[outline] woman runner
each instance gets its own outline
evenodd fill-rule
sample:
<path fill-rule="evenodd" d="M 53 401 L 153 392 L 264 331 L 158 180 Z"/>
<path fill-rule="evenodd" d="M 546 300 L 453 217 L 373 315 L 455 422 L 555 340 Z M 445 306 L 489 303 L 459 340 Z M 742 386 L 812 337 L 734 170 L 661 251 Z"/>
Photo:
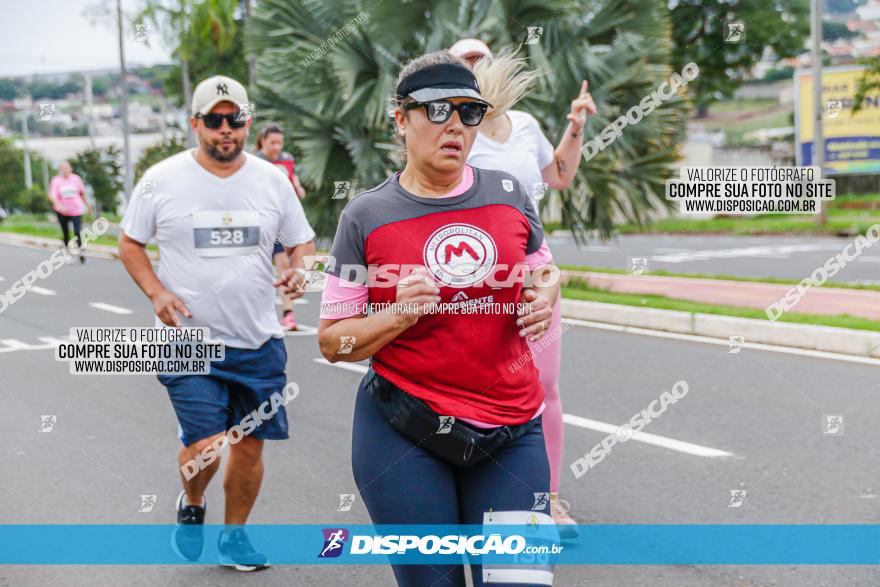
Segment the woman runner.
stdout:
<path fill-rule="evenodd" d="M 527 340 L 537 340 L 546 332 L 559 291 L 558 271 L 541 248 L 543 232 L 530 198 L 511 174 L 464 165 L 488 105 L 465 63 L 445 50 L 414 59 L 399 74 L 393 115 L 406 152 L 406 168 L 352 200 L 342 213 L 333 246 L 327 285 L 322 300 L 319 342 L 322 354 L 329 362 L 372 360 L 357 392 L 352 437 L 352 464 L 355 481 L 374 524 L 482 524 L 499 512 L 549 519 L 549 468 L 542 429 L 543 394 L 536 367 L 528 360 Z M 393 565 L 398 586 L 465 586 L 464 567 L 459 565 Z M 475 564 L 470 567 L 474 585 L 551 585 L 550 568 L 532 572 L 512 567 L 503 581 Z M 523 315 L 498 310 L 520 302 L 526 305 Z M 381 268 L 373 278 L 357 268 Z M 516 275 L 530 277 L 529 288 Z M 411 273 L 397 267 L 416 267 Z"/>
<path fill-rule="evenodd" d="M 81 238 L 81 227 L 82 215 L 87 211 L 92 214 L 91 207 L 85 195 L 84 185 L 80 176 L 73 172 L 70 163 L 65 160 L 59 167 L 59 174 L 52 178 L 49 191 L 49 196 L 62 230 L 63 246 L 69 249 L 71 241 L 69 231 L 71 227 L 77 243 L 76 248 L 79 254 L 80 264 L 85 263 L 84 244 Z"/>

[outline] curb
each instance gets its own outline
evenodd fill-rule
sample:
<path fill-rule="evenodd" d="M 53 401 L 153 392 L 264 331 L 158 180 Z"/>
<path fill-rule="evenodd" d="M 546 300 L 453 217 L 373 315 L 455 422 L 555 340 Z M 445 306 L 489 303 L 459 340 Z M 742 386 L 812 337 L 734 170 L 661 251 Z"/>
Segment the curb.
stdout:
<path fill-rule="evenodd" d="M 56 250 L 61 248 L 61 239 L 50 238 L 34 236 L 16 233 L 0 232 L 0 244 L 5 244 L 17 246 L 24 246 L 49 250 Z M 116 260 L 120 260 L 118 248 L 114 246 L 97 244 L 87 244 L 85 256 L 89 258 L 95 258 Z M 157 251 L 145 249 L 147 254 L 151 261 L 158 262 L 159 258 Z"/>
<path fill-rule="evenodd" d="M 702 336 L 727 340 L 732 336 L 743 336 L 746 342 L 759 343 L 875 358 L 880 358 L 880 333 L 825 326 L 796 324 L 680 311 L 645 308 L 562 298 L 562 314 L 564 318 L 571 318 L 618 325 Z"/>

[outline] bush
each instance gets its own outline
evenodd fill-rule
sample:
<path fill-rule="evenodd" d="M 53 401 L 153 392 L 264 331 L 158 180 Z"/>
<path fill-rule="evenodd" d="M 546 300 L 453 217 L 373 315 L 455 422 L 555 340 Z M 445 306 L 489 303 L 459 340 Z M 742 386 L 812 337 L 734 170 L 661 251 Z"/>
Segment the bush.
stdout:
<path fill-rule="evenodd" d="M 185 137 L 179 137 L 173 136 L 161 142 L 145 149 L 134 168 L 134 182 L 136 185 L 147 169 L 165 159 L 186 149 L 187 147 Z"/>

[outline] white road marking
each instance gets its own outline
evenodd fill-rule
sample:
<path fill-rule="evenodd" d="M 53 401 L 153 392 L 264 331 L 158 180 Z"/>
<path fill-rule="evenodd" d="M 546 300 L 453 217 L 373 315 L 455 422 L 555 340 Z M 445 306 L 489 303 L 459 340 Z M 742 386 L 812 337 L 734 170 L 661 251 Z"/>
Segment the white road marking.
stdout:
<path fill-rule="evenodd" d="M 734 455 L 728 452 L 683 441 L 643 432 L 637 432 L 630 439 L 697 456 L 706 457 L 727 457 Z M 568 414 L 563 414 L 563 420 L 566 424 L 610 434 L 618 430 L 619 426 Z M 367 373 L 368 367 L 360 364 L 340 362 L 332 363 L 322 358 L 315 358 L 313 362 L 363 374 Z"/>
<path fill-rule="evenodd" d="M 634 433 L 630 440 L 637 441 L 700 457 L 733 457 L 732 453 L 666 437 L 640 431 Z M 613 434 L 617 432 L 620 426 L 602 422 L 569 414 L 563 414 L 563 423 L 608 434 Z"/>
<path fill-rule="evenodd" d="M 695 335 L 661 331 L 575 319 L 563 318 L 563 322 L 596 329 L 680 340 L 725 346 L 729 346 L 730 340 Z M 815 350 L 786 347 L 757 343 L 744 342 L 742 346 L 746 348 L 840 361 L 880 366 L 880 359 L 862 356 L 841 354 Z"/>
<path fill-rule="evenodd" d="M 668 263 L 680 263 L 690 261 L 724 258 L 781 256 L 788 257 L 791 253 L 804 252 L 841 250 L 843 245 L 831 244 L 804 244 L 798 245 L 755 246 L 724 249 L 695 250 L 673 254 L 652 255 L 650 260 Z"/>
<path fill-rule="evenodd" d="M 368 370 L 367 366 L 354 363 L 341 362 L 337 363 L 331 363 L 323 358 L 316 358 L 312 360 L 316 363 L 351 371 L 361 374 L 365 374 Z"/>
<path fill-rule="evenodd" d="M 297 323 L 298 329 L 295 331 L 285 331 L 285 336 L 309 336 L 316 335 L 317 331 L 317 328 Z"/>
<path fill-rule="evenodd" d="M 36 293 L 40 295 L 51 296 L 57 295 L 55 291 L 45 288 L 37 286 L 31 286 L 30 291 L 34 291 L 32 292 Z"/>
<path fill-rule="evenodd" d="M 29 349 L 31 345 L 28 344 L 16 339 L 0 339 L 0 344 L 7 348 L 0 348 L 0 352 L 11 352 L 17 350 L 24 350 Z"/>
<path fill-rule="evenodd" d="M 5 353 L 19 351 L 40 350 L 51 349 L 71 339 L 67 336 L 61 337 L 45 337 L 38 337 L 44 344 L 32 344 L 21 341 L 17 339 L 0 339 L 0 353 Z"/>
<path fill-rule="evenodd" d="M 129 309 L 100 302 L 96 303 L 90 303 L 89 305 L 94 308 L 112 313 L 117 314 L 125 315 L 134 313 Z"/>

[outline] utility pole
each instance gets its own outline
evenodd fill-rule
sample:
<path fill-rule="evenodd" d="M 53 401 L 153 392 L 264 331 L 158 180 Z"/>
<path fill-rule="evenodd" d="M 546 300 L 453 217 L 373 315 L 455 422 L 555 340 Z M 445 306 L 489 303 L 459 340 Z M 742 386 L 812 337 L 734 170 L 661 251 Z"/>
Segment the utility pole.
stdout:
<path fill-rule="evenodd" d="M 124 198 L 128 198 L 133 189 L 131 173 L 129 127 L 128 108 L 128 96 L 127 73 L 125 60 L 122 18 L 121 0 L 116 0 L 117 14 L 117 22 L 121 78 L 120 82 L 121 98 L 120 102 L 121 108 L 123 139 L 123 149 L 124 163 L 123 167 L 124 183 Z"/>
<path fill-rule="evenodd" d="M 821 50 L 822 32 L 822 16 L 823 0 L 811 0 L 811 58 L 813 85 L 813 101 L 814 121 L 812 165 L 819 168 L 820 175 L 824 176 L 823 170 L 824 164 L 824 148 L 823 123 L 824 110 L 822 86 L 822 54 Z M 820 202 L 820 211 L 815 220 L 820 226 L 825 224 L 827 215 L 824 202 Z"/>
<path fill-rule="evenodd" d="M 49 177 L 48 162 L 46 158 L 42 158 L 42 173 L 44 188 L 46 193 L 49 194 L 50 182 Z"/>
<path fill-rule="evenodd" d="M 95 149 L 96 145 L 94 136 L 93 119 L 93 92 L 91 75 L 85 72 L 84 77 L 84 88 L 86 107 L 86 118 L 87 132 L 89 139 L 90 148 Z"/>
<path fill-rule="evenodd" d="M 25 184 L 27 189 L 30 190 L 33 186 L 30 155 L 28 141 L 28 110 L 23 111 L 22 129 L 23 141 L 23 147 Z"/>

